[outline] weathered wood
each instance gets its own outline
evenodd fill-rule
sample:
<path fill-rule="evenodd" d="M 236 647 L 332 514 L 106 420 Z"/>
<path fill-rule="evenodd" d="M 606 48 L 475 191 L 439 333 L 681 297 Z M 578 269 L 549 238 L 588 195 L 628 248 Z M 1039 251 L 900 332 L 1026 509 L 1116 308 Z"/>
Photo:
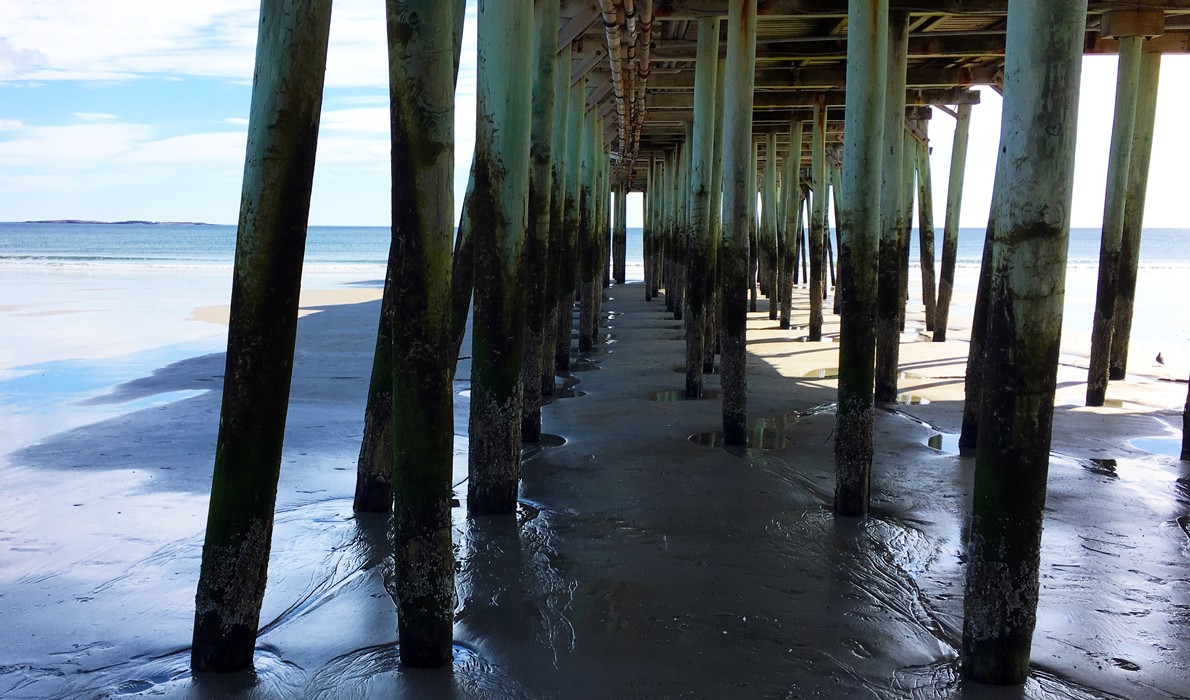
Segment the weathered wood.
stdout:
<path fill-rule="evenodd" d="M 588 353 L 594 348 L 597 319 L 596 300 L 601 294 L 596 278 L 602 276 L 598 268 L 600 247 L 598 227 L 598 193 L 599 183 L 598 160 L 601 156 L 602 146 L 596 116 L 589 112 L 584 117 L 584 130 L 582 157 L 582 176 L 580 187 L 578 228 L 579 274 L 579 289 L 580 303 L 578 349 L 580 353 Z"/>
<path fill-rule="evenodd" d="M 565 186 L 564 235 L 559 253 L 559 299 L 557 313 L 557 333 L 555 349 L 555 369 L 559 372 L 568 372 L 570 367 L 571 347 L 571 335 L 573 327 L 573 309 L 578 281 L 578 231 L 580 214 L 583 140 L 586 130 L 584 126 L 584 85 L 578 84 L 570 87 L 568 108 L 565 165 Z"/>
<path fill-rule="evenodd" d="M 953 293 L 962 195 L 970 128 L 971 105 L 959 105 L 957 109 L 956 125 L 953 138 L 950 164 L 940 272 L 933 325 L 933 342 L 945 342 L 950 308 Z"/>
<path fill-rule="evenodd" d="M 615 221 L 612 242 L 612 254 L 613 262 L 612 267 L 614 281 L 618 284 L 624 284 L 626 280 L 626 271 L 627 221 L 626 212 L 627 188 L 622 186 L 615 189 Z"/>
<path fill-rule="evenodd" d="M 524 307 L 523 256 L 529 174 L 533 0 L 512 0 L 499 4 L 481 3 L 478 16 L 478 42 L 477 117 L 473 232 L 475 283 L 472 340 L 472 372 L 469 429 L 469 475 L 467 507 L 472 514 L 506 514 L 515 512 L 520 468 L 521 365 L 523 350 Z"/>
<path fill-rule="evenodd" d="M 982 683 L 1019 684 L 1026 680 L 1039 591 L 1040 547 L 1062 318 L 1083 40 L 1087 0 L 1010 0 L 1008 20 L 1008 58 L 1006 64 L 999 190 L 995 202 L 991 289 L 986 347 L 986 372 L 997 379 L 983 385 L 971 521 L 966 543 L 967 559 L 961 670 L 967 679 Z"/>
<path fill-rule="evenodd" d="M 908 33 L 908 14 L 895 12 L 889 19 L 889 50 L 883 134 L 884 144 L 880 187 L 882 225 L 879 252 L 876 339 L 875 401 L 892 401 L 896 399 L 900 335 L 900 310 L 903 303 L 900 242 L 906 219 L 904 209 L 904 103 L 903 99 Z"/>
<path fill-rule="evenodd" d="M 390 78 L 392 160 L 392 225 L 394 246 L 392 349 L 392 464 L 394 503 L 394 544 L 398 633 L 402 664 L 417 667 L 439 667 L 451 664 L 455 589 L 451 513 L 453 450 L 453 407 L 450 287 L 453 224 L 454 120 L 453 60 L 449 59 L 454 27 L 452 4 L 423 0 L 401 2 L 387 0 Z"/>
<path fill-rule="evenodd" d="M 927 331 L 934 331 L 933 323 L 936 312 L 935 236 L 933 216 L 932 180 L 930 162 L 930 148 L 927 141 L 917 142 L 916 153 L 916 164 L 918 191 L 919 253 L 922 282 L 922 295 Z M 920 120 L 923 135 L 927 133 L 929 120 Z"/>
<path fill-rule="evenodd" d="M 540 382 L 543 402 L 550 400 L 555 396 L 556 349 L 559 323 L 558 312 L 564 293 L 560 283 L 560 267 L 570 262 L 563 258 L 566 235 L 565 223 L 566 195 L 566 145 L 569 110 L 571 48 L 568 44 L 555 55 L 553 120 L 551 139 L 549 247 L 545 278 L 545 295 L 544 322 L 541 343 L 542 349 Z M 569 327 L 566 340 L 569 347 Z"/>
<path fill-rule="evenodd" d="M 719 58 L 716 62 L 714 142 L 712 146 L 712 170 L 711 193 L 708 227 L 712 238 L 707 277 L 708 282 L 706 328 L 704 333 L 705 345 L 703 357 L 704 373 L 714 372 L 714 359 L 719 347 L 719 332 L 722 312 L 719 257 L 723 232 L 723 163 L 726 60 Z"/>
<path fill-rule="evenodd" d="M 778 157 L 776 153 L 776 134 L 771 132 L 765 135 L 766 153 L 762 194 L 762 214 L 760 232 L 760 251 L 763 257 L 763 263 L 761 267 L 763 283 L 762 288 L 768 298 L 768 316 L 770 320 L 778 320 L 778 276 L 777 211 L 778 207 L 777 194 L 777 171 Z"/>
<path fill-rule="evenodd" d="M 551 235 L 552 171 L 555 120 L 554 116 L 556 45 L 559 20 L 557 0 L 534 0 L 533 72 L 530 159 L 527 222 L 523 263 L 525 291 L 525 319 L 522 364 L 522 384 L 521 436 L 522 442 L 539 442 L 541 430 L 543 339 L 548 305 L 550 316 L 556 315 L 546 299 L 546 271 L 549 266 L 549 246 Z"/>
<path fill-rule="evenodd" d="M 1141 58 L 1137 107 L 1131 152 L 1122 231 L 1119 276 L 1109 367 L 1109 380 L 1121 380 L 1125 378 L 1137 280 L 1140 247 L 1143 230 L 1143 219 L 1154 132 L 1161 53 L 1144 53 Z"/>
<path fill-rule="evenodd" d="M 1109 368 L 1121 263 L 1121 252 L 1130 157 L 1136 117 L 1142 37 L 1120 37 L 1120 51 L 1115 100 L 1115 111 L 1108 164 L 1107 185 L 1101 241 L 1098 282 L 1092 329 L 1086 396 L 1086 406 L 1100 406 L 1104 404 L 1109 377 Z"/>
<path fill-rule="evenodd" d="M 832 312 L 836 315 L 840 315 L 842 310 L 842 291 L 844 270 L 841 262 L 842 242 L 843 234 L 840 215 L 841 209 L 841 195 L 842 169 L 840 164 L 830 165 L 830 175 L 835 227 L 834 227 L 836 246 L 839 259 L 836 264 L 837 272 L 832 308 Z"/>
<path fill-rule="evenodd" d="M 813 206 L 810 224 L 810 233 L 808 249 L 810 264 L 809 295 L 810 311 L 809 318 L 808 337 L 809 341 L 820 341 L 822 337 L 823 315 L 823 298 L 825 290 L 824 253 L 824 241 L 827 234 L 826 225 L 828 194 L 825 147 L 826 113 L 825 104 L 820 102 L 815 105 L 811 148 L 812 157 Z"/>
<path fill-rule="evenodd" d="M 261 606 L 265 590 L 296 336 L 298 301 L 323 90 L 331 5 L 330 0 L 264 0 L 261 6 L 232 287 L 224 386 L 210 501 L 196 598 L 191 665 L 194 672 L 238 672 L 251 667 Z"/>
<path fill-rule="evenodd" d="M 838 386 L 834 450 L 836 477 L 834 511 L 839 516 L 860 517 L 867 513 L 873 448 L 873 395 L 878 254 L 881 235 L 881 181 L 890 38 L 887 0 L 848 4 L 848 84 L 841 200 L 841 226 L 843 230 L 839 256 L 842 304 Z"/>
<path fill-rule="evenodd" d="M 474 248 L 472 237 L 474 214 L 472 203 L 475 186 L 475 172 L 476 162 L 473 154 L 472 164 L 469 173 L 467 186 L 465 191 L 459 224 L 455 238 L 452 259 L 451 293 L 452 307 L 451 330 L 454 346 L 453 354 L 456 364 L 455 368 L 457 373 L 457 360 L 461 350 L 471 309 L 475 277 L 474 264 Z"/>
<path fill-rule="evenodd" d="M 645 301 L 652 301 L 653 274 L 652 263 L 655 247 L 653 240 L 655 227 L 654 214 L 656 193 L 655 184 L 656 161 L 648 155 L 648 166 L 646 170 L 646 181 L 644 195 L 642 199 L 643 209 L 642 243 L 643 271 L 644 281 L 643 281 Z"/>
<path fill-rule="evenodd" d="M 748 237 L 749 245 L 748 249 L 749 263 L 747 279 L 749 287 L 749 312 L 756 312 L 758 308 L 758 287 L 760 280 L 760 262 L 761 252 L 757 211 L 758 201 L 757 176 L 759 157 L 759 143 L 753 143 L 751 166 L 747 175 L 748 190 L 750 194 L 748 199 L 749 213 L 748 222 L 749 228 Z"/>
<path fill-rule="evenodd" d="M 385 512 L 392 510 L 392 363 L 391 352 L 394 314 L 392 309 L 393 293 L 394 245 L 390 242 L 373 362 L 365 411 L 364 428 L 357 463 L 357 476 L 353 507 L 356 512 Z M 454 54 L 453 74 L 456 85 L 461 56 L 462 34 L 466 0 L 453 0 L 452 41 Z M 466 317 L 470 304 L 471 278 L 468 272 L 460 277 L 460 290 L 451 290 L 452 300 L 456 293 L 462 295 L 458 335 L 451 356 L 457 358 L 462 341 Z M 468 237 L 460 235 L 457 240 L 461 248 L 460 255 L 469 266 L 470 250 L 467 245 Z"/>
<path fill-rule="evenodd" d="M 798 156 L 786 158 L 786 178 L 783 184 L 783 189 L 786 193 L 785 204 L 786 213 L 785 218 L 784 241 L 780 263 L 783 286 L 780 296 L 779 328 L 788 330 L 791 326 L 792 312 L 792 293 L 797 277 L 796 270 L 799 232 L 802 226 L 801 219 L 800 155 L 805 131 L 805 122 L 799 118 L 790 121 L 790 151 Z"/>
<path fill-rule="evenodd" d="M 721 355 L 722 413 L 725 444 L 744 445 L 747 441 L 746 315 L 749 238 L 754 219 L 755 187 L 744 184 L 755 181 L 755 161 L 751 140 L 753 87 L 756 46 L 756 0 L 731 0 L 728 14 L 724 127 L 723 180 L 726 185 L 723 195 L 724 227 L 720 257 L 722 310 Z"/>
<path fill-rule="evenodd" d="M 906 314 L 909 295 L 909 270 L 910 248 L 916 190 L 915 184 L 917 153 L 917 144 L 907 119 L 907 128 L 903 131 L 902 164 L 902 226 L 898 229 L 897 245 L 898 267 L 898 281 L 900 296 L 897 307 L 897 327 L 900 334 L 906 331 Z M 899 342 L 897 351 L 899 363 Z M 912 125 L 916 125 L 917 120 L 913 120 Z"/>
<path fill-rule="evenodd" d="M 704 358 L 706 343 L 705 335 L 711 310 L 710 300 L 713 296 L 711 261 L 716 254 L 715 241 L 710 219 L 715 136 L 716 88 L 717 59 L 719 38 L 719 21 L 716 17 L 698 20 L 699 52 L 696 67 L 694 139 L 691 150 L 691 174 L 689 238 L 686 297 L 687 301 L 685 393 L 688 398 L 702 397 Z"/>

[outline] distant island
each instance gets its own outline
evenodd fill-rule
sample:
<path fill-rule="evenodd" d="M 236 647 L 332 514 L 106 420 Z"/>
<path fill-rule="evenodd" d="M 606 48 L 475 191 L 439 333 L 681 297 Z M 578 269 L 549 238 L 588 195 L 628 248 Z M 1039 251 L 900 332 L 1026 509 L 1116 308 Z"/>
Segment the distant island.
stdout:
<path fill-rule="evenodd" d="M 26 221 L 23 223 L 32 224 L 77 224 L 102 225 L 187 225 L 208 226 L 215 225 L 204 222 L 164 221 L 131 220 L 117 221 L 105 221 L 70 219 L 61 219 L 57 220 L 40 220 Z"/>

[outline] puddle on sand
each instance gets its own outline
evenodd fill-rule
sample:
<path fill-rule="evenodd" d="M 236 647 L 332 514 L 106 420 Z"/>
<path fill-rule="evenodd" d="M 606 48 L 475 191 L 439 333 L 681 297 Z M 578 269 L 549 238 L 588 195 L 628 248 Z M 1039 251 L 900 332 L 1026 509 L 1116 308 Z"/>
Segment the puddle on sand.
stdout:
<path fill-rule="evenodd" d="M 830 403 L 812 407 L 803 411 L 792 411 L 779 416 L 764 418 L 754 421 L 748 432 L 747 449 L 773 450 L 789 447 L 792 443 L 792 436 L 791 432 L 793 425 L 803 417 L 833 412 L 836 404 Z M 725 447 L 723 431 L 712 431 L 692 435 L 687 439 L 696 444 L 708 447 Z"/>
<path fill-rule="evenodd" d="M 839 371 L 837 367 L 832 367 L 830 368 L 823 368 L 812 370 L 802 375 L 801 378 L 814 379 L 833 379 L 838 377 L 838 373 Z"/>
<path fill-rule="evenodd" d="M 927 405 L 932 402 L 928 399 L 921 396 L 909 394 L 898 394 L 895 400 L 895 403 L 903 405 Z"/>
<path fill-rule="evenodd" d="M 815 342 L 825 342 L 840 343 L 838 335 L 829 337 L 825 336 L 816 341 L 811 340 L 807 334 L 802 336 L 797 336 L 790 339 L 793 342 L 800 342 L 804 343 Z"/>
<path fill-rule="evenodd" d="M 959 443 L 959 434 L 955 433 L 945 433 L 939 432 L 927 438 L 926 442 L 927 446 L 946 454 L 960 454 Z"/>
<path fill-rule="evenodd" d="M 1165 455 L 1180 459 L 1181 452 L 1182 439 L 1178 437 L 1145 437 L 1132 440 L 1128 443 L 1133 448 L 1160 455 Z"/>
<path fill-rule="evenodd" d="M 598 370 L 602 368 L 593 360 L 583 358 L 571 360 L 569 370 L 571 372 L 578 372 Z"/>
<path fill-rule="evenodd" d="M 521 461 L 524 462 L 547 449 L 559 447 L 565 445 L 567 441 L 564 437 L 555 434 L 541 433 L 538 442 L 523 442 L 521 448 Z"/>
<path fill-rule="evenodd" d="M 667 390 L 654 392 L 649 395 L 650 400 L 661 402 L 673 402 L 688 401 L 709 400 L 718 399 L 720 396 L 720 391 L 716 390 L 704 389 L 701 396 L 696 398 L 687 397 L 684 390 Z"/>

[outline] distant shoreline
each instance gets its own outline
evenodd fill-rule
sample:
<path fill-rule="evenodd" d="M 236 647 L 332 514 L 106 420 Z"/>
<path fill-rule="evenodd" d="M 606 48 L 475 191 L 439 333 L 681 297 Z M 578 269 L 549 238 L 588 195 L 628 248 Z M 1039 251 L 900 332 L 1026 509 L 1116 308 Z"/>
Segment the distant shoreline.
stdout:
<path fill-rule="evenodd" d="M 71 219 L 59 219 L 57 220 L 33 220 L 21 222 L 28 224 L 74 224 L 97 225 L 182 225 L 213 226 L 214 224 L 203 222 L 169 221 L 130 220 L 116 221 L 106 221 Z"/>

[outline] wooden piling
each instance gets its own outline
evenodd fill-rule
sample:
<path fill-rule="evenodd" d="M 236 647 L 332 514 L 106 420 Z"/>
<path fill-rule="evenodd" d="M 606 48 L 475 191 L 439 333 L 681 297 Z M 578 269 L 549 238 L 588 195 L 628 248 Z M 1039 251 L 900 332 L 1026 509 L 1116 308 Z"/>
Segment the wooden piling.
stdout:
<path fill-rule="evenodd" d="M 392 338 L 392 455 L 397 618 L 401 663 L 415 667 L 439 667 L 451 664 L 455 588 L 451 514 L 453 450 L 453 407 L 450 281 L 453 233 L 454 109 L 453 61 L 446 49 L 452 45 L 454 20 L 452 4 L 424 0 L 405 2 L 387 1 L 387 25 L 389 38 L 392 153 L 392 222 L 395 257 Z"/>
<path fill-rule="evenodd" d="M 843 230 L 840 222 L 842 169 L 840 164 L 835 164 L 830 167 L 830 175 L 835 227 L 834 226 L 836 248 L 839 252 L 836 264 L 837 270 L 837 276 L 832 307 L 832 312 L 836 315 L 840 315 L 842 311 L 842 293 L 844 270 L 841 261 Z M 842 162 L 841 149 L 834 151 L 839 154 L 836 162 Z"/>
<path fill-rule="evenodd" d="M 777 238 L 777 170 L 778 160 L 776 152 L 776 134 L 770 130 L 765 137 L 766 154 L 762 195 L 762 223 L 760 231 L 761 246 L 760 251 L 764 259 L 763 271 L 764 287 L 768 301 L 768 316 L 770 320 L 778 320 L 778 264 L 777 255 L 778 251 Z"/>
<path fill-rule="evenodd" d="M 882 226 L 880 238 L 876 330 L 875 401 L 892 401 L 896 399 L 900 335 L 900 310 L 903 304 L 900 241 L 906 220 L 903 199 L 906 60 L 908 49 L 908 13 L 897 11 L 889 18 L 888 63 L 883 133 L 884 145 L 880 184 Z M 852 186 L 849 181 L 844 190 Z"/>
<path fill-rule="evenodd" d="M 1002 187 L 1002 158 L 998 158 L 991 200 L 992 204 L 981 256 L 981 263 L 968 348 L 968 357 L 965 374 L 963 415 L 958 443 L 961 451 L 965 454 L 977 447 L 982 393 L 986 373 L 984 351 L 987 333 L 992 271 L 992 249 L 995 233 L 997 204 L 997 193 Z"/>
<path fill-rule="evenodd" d="M 956 124 L 952 144 L 940 271 L 937 298 L 933 323 L 933 342 L 944 342 L 946 337 L 950 306 L 953 294 L 962 194 L 970 128 L 971 104 L 960 104 L 957 109 Z"/>
<path fill-rule="evenodd" d="M 937 305 L 936 300 L 935 237 L 933 215 L 932 182 L 930 160 L 930 148 L 928 140 L 928 120 L 923 119 L 919 121 L 924 140 L 916 143 L 916 164 L 918 191 L 919 254 L 922 282 L 922 295 L 927 331 L 933 331 Z"/>
<path fill-rule="evenodd" d="M 541 427 L 543 338 L 548 305 L 551 315 L 557 316 L 546 302 L 546 270 L 549 266 L 549 246 L 551 234 L 552 173 L 554 112 L 556 52 L 560 5 L 554 0 L 534 0 L 534 17 L 531 131 L 527 223 L 524 252 L 525 318 L 522 365 L 521 442 L 539 442 Z"/>
<path fill-rule="evenodd" d="M 796 270 L 798 246 L 798 233 L 801 228 L 801 217 L 802 203 L 800 182 L 801 154 L 806 122 L 800 119 L 792 119 L 790 123 L 790 151 L 785 168 L 786 178 L 784 182 L 786 217 L 781 260 L 781 277 L 784 282 L 780 300 L 779 328 L 790 329 L 792 320 L 792 293 L 797 277 Z"/>
<path fill-rule="evenodd" d="M 615 221 L 612 241 L 613 277 L 616 284 L 626 284 L 626 248 L 627 244 L 626 205 L 628 191 L 625 185 L 619 185 L 615 191 Z"/>
<path fill-rule="evenodd" d="M 512 0 L 498 4 L 480 3 L 478 18 L 476 184 L 473 196 L 474 220 L 475 284 L 472 341 L 472 392 L 470 405 L 468 511 L 474 515 L 507 514 L 515 512 L 520 468 L 521 369 L 524 320 L 523 256 L 529 174 L 533 0 Z"/>
<path fill-rule="evenodd" d="M 755 181 L 755 162 L 751 140 L 756 42 L 756 0 L 729 0 L 724 126 L 723 181 L 726 185 L 723 192 L 724 229 L 720 255 L 722 311 L 721 350 L 722 413 L 725 444 L 742 445 L 747 444 L 746 312 L 749 257 L 749 236 L 754 218 L 749 201 L 756 202 L 756 188 L 745 184 Z"/>
<path fill-rule="evenodd" d="M 997 380 L 983 385 L 971 520 L 968 537 L 962 657 L 962 675 L 975 682 L 1016 685 L 1026 681 L 1039 591 L 1040 546 L 1062 317 L 1082 52 L 1087 0 L 1009 0 L 999 190 L 995 202 L 991 289 L 986 346 L 986 371 Z"/>
<path fill-rule="evenodd" d="M 889 51 L 889 21 L 887 0 L 848 4 L 847 80 L 844 151 L 841 220 L 844 233 L 840 248 L 842 311 L 839 350 L 839 370 L 834 451 L 836 474 L 834 511 L 839 516 L 860 517 L 867 514 L 872 457 L 873 393 L 878 256 L 882 230 L 881 211 L 881 178 Z"/>
<path fill-rule="evenodd" d="M 759 269 L 761 252 L 759 237 L 759 227 L 757 219 L 757 202 L 758 198 L 757 177 L 759 162 L 759 143 L 755 141 L 752 145 L 752 154 L 751 167 L 747 174 L 748 189 L 750 193 L 748 200 L 749 212 L 748 222 L 749 228 L 748 239 L 749 243 L 748 254 L 749 265 L 747 279 L 749 287 L 749 312 L 756 312 L 758 308 L 758 287 L 760 280 L 760 273 Z"/>
<path fill-rule="evenodd" d="M 602 276 L 599 266 L 600 250 L 598 218 L 599 174 L 597 165 L 602 149 L 601 136 L 595 114 L 587 112 L 583 119 L 584 129 L 582 160 L 582 177 L 580 187 L 578 230 L 579 266 L 579 285 L 580 301 L 578 348 L 580 354 L 589 353 L 594 346 L 595 340 L 594 328 L 597 323 L 596 298 L 601 295 L 600 285 L 596 280 Z"/>
<path fill-rule="evenodd" d="M 559 254 L 559 300 L 557 312 L 557 334 L 555 346 L 555 369 L 559 372 L 568 372 L 570 367 L 571 347 L 571 336 L 573 328 L 573 309 L 578 281 L 578 232 L 580 211 L 583 143 L 585 130 L 585 87 L 581 80 L 569 88 L 565 165 L 565 198 L 563 247 Z"/>
<path fill-rule="evenodd" d="M 562 257 L 566 237 L 565 220 L 566 145 L 569 107 L 572 47 L 567 43 L 555 56 L 553 110 L 553 120 L 551 136 L 550 193 L 550 211 L 548 257 L 545 275 L 545 300 L 540 368 L 540 383 L 543 403 L 555 397 L 555 374 L 559 308 L 563 297 L 560 268 L 571 261 Z M 569 329 L 567 329 L 567 347 L 569 343 Z"/>
<path fill-rule="evenodd" d="M 1115 324 L 1115 309 L 1118 292 L 1125 203 L 1128 185 L 1129 163 L 1136 118 L 1142 36 L 1120 37 L 1120 49 L 1115 101 L 1115 111 L 1110 148 L 1095 309 L 1093 320 L 1086 395 L 1086 406 L 1100 406 L 1104 404 L 1108 382 L 1113 329 Z"/>
<path fill-rule="evenodd" d="M 331 5 L 330 0 L 264 0 L 261 6 L 232 287 L 223 397 L 200 575 L 196 594 L 191 667 L 194 672 L 230 672 L 251 668 L 261 605 L 265 590 L 296 334 L 298 301 L 323 90 Z"/>
<path fill-rule="evenodd" d="M 809 297 L 810 308 L 808 334 L 809 341 L 820 341 L 822 337 L 823 315 L 823 297 L 825 290 L 824 249 L 829 185 L 827 183 L 826 169 L 825 136 L 827 113 L 824 93 L 816 97 L 813 112 L 812 157 L 813 205 L 810 224 L 810 233 L 808 250 L 810 262 Z"/>
<path fill-rule="evenodd" d="M 897 308 L 897 327 L 900 334 L 906 331 L 906 313 L 909 294 L 909 266 L 911 237 L 916 189 L 915 184 L 917 153 L 917 142 L 911 129 L 911 125 L 907 117 L 906 126 L 903 132 L 902 165 L 902 178 L 901 182 L 903 189 L 901 200 L 902 224 L 898 230 L 897 245 L 898 267 L 898 283 L 900 290 L 900 296 Z M 899 362 L 899 341 L 897 351 Z M 917 124 L 915 118 L 912 124 Z"/>
<path fill-rule="evenodd" d="M 651 301 L 653 296 L 652 292 L 653 278 L 652 262 L 654 251 L 653 237 L 655 228 L 654 218 L 655 198 L 655 181 L 656 161 L 650 156 L 647 160 L 645 191 L 642 198 L 642 238 L 643 276 L 644 297 L 646 302 Z"/>
<path fill-rule="evenodd" d="M 693 141 L 691 149 L 691 173 L 689 240 L 686 295 L 687 303 L 685 393 L 688 398 L 702 397 L 704 360 L 706 345 L 705 335 L 712 308 L 709 297 L 713 297 L 710 277 L 711 261 L 716 254 L 714 233 L 711 229 L 710 213 L 712 193 L 715 129 L 717 60 L 719 39 L 719 20 L 716 16 L 698 19 L 698 49 L 695 72 Z"/>
<path fill-rule="evenodd" d="M 1120 264 L 1109 367 L 1109 380 L 1121 380 L 1125 378 L 1136 287 L 1149 167 L 1153 143 L 1161 53 L 1144 53 L 1141 58 L 1137 107 L 1131 152 L 1122 231 Z"/>

